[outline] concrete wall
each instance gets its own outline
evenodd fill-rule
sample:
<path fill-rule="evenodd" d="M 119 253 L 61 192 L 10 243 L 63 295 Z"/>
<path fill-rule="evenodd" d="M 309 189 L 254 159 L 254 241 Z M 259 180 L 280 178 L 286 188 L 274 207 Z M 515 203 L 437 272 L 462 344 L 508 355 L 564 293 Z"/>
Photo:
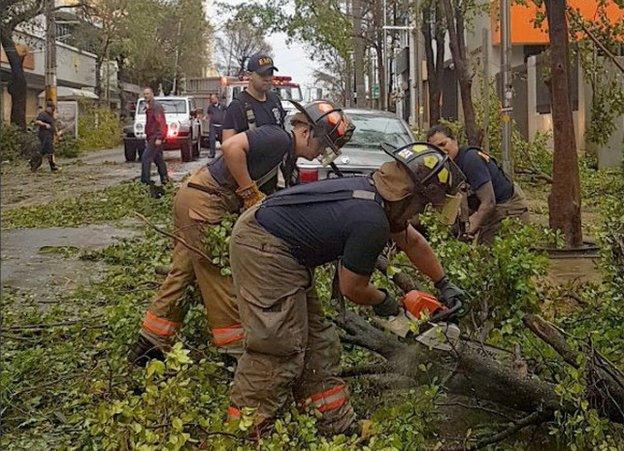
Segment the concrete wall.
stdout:
<path fill-rule="evenodd" d="M 552 118 L 552 114 L 541 114 L 537 112 L 537 89 L 536 89 L 538 73 L 537 72 L 537 56 L 530 56 L 527 62 L 527 90 L 528 96 L 527 103 L 528 111 L 529 139 L 533 139 L 538 132 L 552 133 L 553 129 Z M 582 69 L 578 67 L 578 87 L 579 92 L 578 101 L 578 109 L 573 112 L 573 118 L 577 148 L 580 153 L 584 153 L 587 149 L 585 141 L 585 134 L 587 118 L 587 86 L 583 77 Z M 550 145 L 553 145 L 551 137 Z"/>

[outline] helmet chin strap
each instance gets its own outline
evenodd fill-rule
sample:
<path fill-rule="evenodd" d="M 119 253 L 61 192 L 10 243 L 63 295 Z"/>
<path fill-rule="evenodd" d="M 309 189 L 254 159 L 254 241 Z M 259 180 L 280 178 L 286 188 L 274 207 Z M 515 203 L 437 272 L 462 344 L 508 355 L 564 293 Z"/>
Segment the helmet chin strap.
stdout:
<path fill-rule="evenodd" d="M 344 177 L 344 174 L 342 172 L 334 162 L 332 161 L 329 165 L 339 178 L 340 178 Z"/>

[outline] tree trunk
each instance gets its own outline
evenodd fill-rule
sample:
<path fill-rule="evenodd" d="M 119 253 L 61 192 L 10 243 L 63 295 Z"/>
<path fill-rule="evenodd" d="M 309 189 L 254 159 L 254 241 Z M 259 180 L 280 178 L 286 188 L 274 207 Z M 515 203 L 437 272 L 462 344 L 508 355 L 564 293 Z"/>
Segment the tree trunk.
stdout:
<path fill-rule="evenodd" d="M 472 78 L 469 72 L 469 64 L 466 53 L 466 46 L 464 40 L 464 21 L 463 12 L 459 6 L 452 0 L 440 0 L 444 8 L 450 44 L 451 52 L 459 84 L 464 118 L 464 124 L 467 138 L 469 145 L 479 145 L 481 140 L 481 133 L 476 124 L 476 116 L 474 106 L 472 99 Z"/>
<path fill-rule="evenodd" d="M 378 70 L 379 90 L 379 97 L 380 109 L 387 110 L 387 98 L 384 55 L 382 50 L 383 48 L 382 38 L 378 38 L 377 42 L 376 53 Z"/>
<path fill-rule="evenodd" d="M 352 0 L 352 8 L 354 35 L 356 36 L 354 40 L 354 68 L 356 95 L 356 106 L 359 108 L 366 108 L 365 69 L 365 45 L 362 35 L 362 0 Z"/>
<path fill-rule="evenodd" d="M 575 412 L 576 404 L 562 400 L 555 390 L 555 384 L 542 380 L 528 371 L 527 363 L 521 355 L 462 337 L 457 342 L 446 348 L 424 345 L 414 340 L 401 341 L 396 337 L 377 328 L 353 311 L 341 309 L 335 320 L 346 333 L 341 337 L 344 342 L 365 348 L 382 356 L 387 360 L 385 364 L 364 368 L 364 372 L 350 367 L 344 373 L 352 376 L 363 374 L 375 374 L 392 377 L 401 376 L 414 386 L 429 384 L 433 380 L 442 381 L 442 385 L 448 393 L 476 398 L 477 402 L 486 401 L 520 411 L 533 413 L 538 412 L 542 420 L 551 419 L 556 411 Z M 593 350 L 594 358 L 588 368 L 594 390 L 586 394 L 592 405 L 597 407 L 600 415 L 615 422 L 624 423 L 624 413 L 620 407 L 624 402 L 624 376 L 609 362 Z M 524 319 L 525 324 L 536 336 L 546 342 L 569 363 L 575 364 L 577 353 L 569 348 L 562 335 L 556 335 L 554 327 L 537 316 L 527 315 Z M 405 293 L 415 288 L 413 281 L 403 273 L 397 273 L 391 280 Z M 387 269 L 387 261 L 381 257 L 377 262 L 376 268 L 383 272 Z"/>
<path fill-rule="evenodd" d="M 433 5 L 429 2 L 423 9 L 422 19 L 423 23 L 422 27 L 422 31 L 424 39 L 428 79 L 427 81 L 429 102 L 429 125 L 432 126 L 439 122 L 441 114 L 440 106 L 441 92 L 440 88 L 441 76 L 444 63 L 444 33 L 440 23 L 440 18 L 437 13 L 434 21 L 432 15 Z M 434 56 L 433 46 L 434 34 L 431 26 L 435 27 L 436 52 Z"/>
<path fill-rule="evenodd" d="M 27 91 L 27 83 L 23 67 L 23 58 L 18 54 L 17 49 L 12 37 L 13 30 L 9 29 L 3 29 L 0 35 L 1 42 L 10 65 L 11 71 L 11 77 L 8 86 L 8 91 L 11 96 L 11 106 L 10 121 L 21 129 L 26 131 L 26 113 Z"/>
<path fill-rule="evenodd" d="M 548 201 L 549 205 L 549 224 L 551 228 L 563 231 L 567 245 L 572 248 L 582 245 L 580 184 L 578 166 L 578 161 L 571 103 L 569 89 L 569 53 L 568 30 L 566 15 L 566 2 L 562 0 L 545 0 L 548 23 L 550 46 L 550 74 L 551 107 L 553 123 L 554 145 L 552 187 Z"/>

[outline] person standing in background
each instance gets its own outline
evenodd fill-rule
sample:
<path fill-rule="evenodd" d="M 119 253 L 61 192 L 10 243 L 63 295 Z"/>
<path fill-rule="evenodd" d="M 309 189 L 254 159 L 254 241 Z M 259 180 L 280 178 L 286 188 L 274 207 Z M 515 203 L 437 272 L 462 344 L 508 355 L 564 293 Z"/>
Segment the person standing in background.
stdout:
<path fill-rule="evenodd" d="M 154 98 L 153 88 L 147 87 L 144 90 L 143 95 L 147 105 L 146 110 L 146 122 L 145 127 L 146 143 L 146 147 L 141 159 L 141 182 L 148 185 L 152 185 L 151 176 L 151 162 L 155 163 L 159 174 L 162 185 L 166 185 L 169 181 L 166 164 L 164 160 L 162 147 L 167 133 L 167 124 L 163 107 Z"/>
<path fill-rule="evenodd" d="M 56 122 L 54 115 L 56 108 L 54 102 L 47 102 L 45 110 L 40 112 L 35 120 L 35 123 L 38 127 L 38 136 L 40 143 L 40 149 L 38 154 L 34 156 L 30 161 L 31 170 L 34 172 L 38 170 L 43 161 L 43 157 L 46 156 L 47 158 L 52 172 L 56 172 L 60 170 L 60 168 L 56 163 L 54 157 L 54 138 L 56 134 Z"/>

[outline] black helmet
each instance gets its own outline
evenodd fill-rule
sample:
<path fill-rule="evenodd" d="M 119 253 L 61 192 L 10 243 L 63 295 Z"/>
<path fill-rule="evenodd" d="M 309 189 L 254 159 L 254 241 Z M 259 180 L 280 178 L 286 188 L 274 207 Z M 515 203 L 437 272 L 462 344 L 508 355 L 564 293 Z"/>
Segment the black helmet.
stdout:
<path fill-rule="evenodd" d="M 463 173 L 444 151 L 432 144 L 425 142 L 416 142 L 399 148 L 395 148 L 387 143 L 382 144 L 382 149 L 406 169 L 414 184 L 414 194 L 419 194 L 428 202 L 442 210 L 445 219 L 454 220 L 451 216 L 457 212 L 461 194 L 460 192 L 465 185 L 465 177 Z"/>
<path fill-rule="evenodd" d="M 319 100 L 311 102 L 303 106 L 295 101 L 289 100 L 301 113 L 305 115 L 312 127 L 314 137 L 320 140 L 325 146 L 330 148 L 333 155 L 325 155 L 323 159 L 324 164 L 328 164 L 332 161 L 340 154 L 340 150 L 351 138 L 355 129 L 354 125 L 343 111 L 331 102 L 326 100 Z"/>

